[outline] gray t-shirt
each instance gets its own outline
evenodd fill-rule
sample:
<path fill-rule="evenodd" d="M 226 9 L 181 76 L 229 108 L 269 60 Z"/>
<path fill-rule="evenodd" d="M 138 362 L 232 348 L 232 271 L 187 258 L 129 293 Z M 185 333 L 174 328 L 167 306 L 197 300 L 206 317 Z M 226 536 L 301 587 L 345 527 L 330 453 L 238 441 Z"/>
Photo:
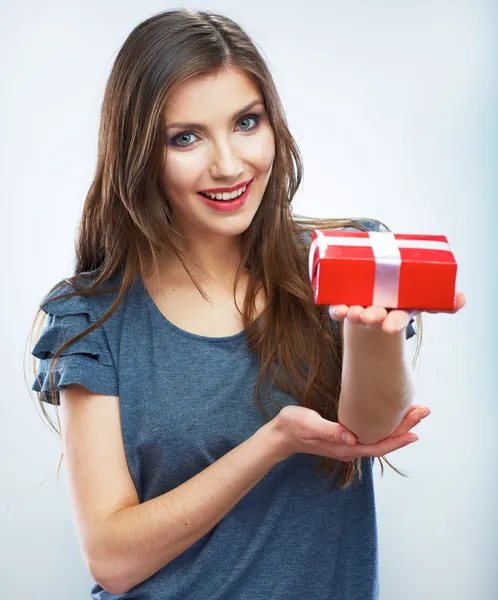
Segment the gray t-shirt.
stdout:
<path fill-rule="evenodd" d="M 59 360 L 56 380 L 57 390 L 71 383 L 82 384 L 93 392 L 119 396 L 122 432 L 127 463 L 141 503 L 178 487 L 247 439 L 266 422 L 254 399 L 254 388 L 260 364 L 249 350 L 245 332 L 216 338 L 194 335 L 175 326 L 159 311 L 139 279 L 115 314 L 94 332 L 72 345 Z M 151 577 L 123 595 L 112 595 L 96 584 L 91 591 L 93 599 L 176 600 L 372 600 L 378 597 L 377 538 L 371 459 L 363 460 L 364 478 L 347 491 L 331 490 L 331 480 L 315 472 L 315 463 L 310 455 L 296 454 L 276 466 L 205 536 Z M 53 300 L 46 308 L 48 322 L 32 353 L 41 359 L 38 379 L 32 389 L 49 392 L 47 372 L 51 355 L 64 339 L 71 337 L 99 318 L 111 304 L 112 292 L 100 296 Z M 297 404 L 295 399 L 274 388 L 273 397 L 280 405 Z M 54 298 L 67 290 L 61 289 L 52 294 Z"/>

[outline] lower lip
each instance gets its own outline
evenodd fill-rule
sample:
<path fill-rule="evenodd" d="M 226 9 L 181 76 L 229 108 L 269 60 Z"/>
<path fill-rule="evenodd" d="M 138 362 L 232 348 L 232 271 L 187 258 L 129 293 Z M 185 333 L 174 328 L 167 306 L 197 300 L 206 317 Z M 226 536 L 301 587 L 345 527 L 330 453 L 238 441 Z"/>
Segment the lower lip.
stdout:
<path fill-rule="evenodd" d="M 213 200 L 209 199 L 201 194 L 198 194 L 204 201 L 207 205 L 216 210 L 223 212 L 232 211 L 242 207 L 246 202 L 250 192 L 252 184 L 252 180 L 247 186 L 246 189 L 242 195 L 232 200 L 225 201 L 221 200 Z"/>

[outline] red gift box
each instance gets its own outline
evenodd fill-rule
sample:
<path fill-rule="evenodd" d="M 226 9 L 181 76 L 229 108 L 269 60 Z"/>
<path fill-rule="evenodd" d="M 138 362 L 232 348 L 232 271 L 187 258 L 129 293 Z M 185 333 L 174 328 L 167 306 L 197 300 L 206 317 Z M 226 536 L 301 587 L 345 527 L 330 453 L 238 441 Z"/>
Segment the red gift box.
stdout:
<path fill-rule="evenodd" d="M 314 230 L 312 237 L 309 255 L 309 274 L 313 290 L 315 303 L 319 305 L 335 305 L 339 304 L 425 310 L 455 310 L 457 264 L 445 236 L 435 235 L 395 234 L 388 232 L 365 232 Z"/>

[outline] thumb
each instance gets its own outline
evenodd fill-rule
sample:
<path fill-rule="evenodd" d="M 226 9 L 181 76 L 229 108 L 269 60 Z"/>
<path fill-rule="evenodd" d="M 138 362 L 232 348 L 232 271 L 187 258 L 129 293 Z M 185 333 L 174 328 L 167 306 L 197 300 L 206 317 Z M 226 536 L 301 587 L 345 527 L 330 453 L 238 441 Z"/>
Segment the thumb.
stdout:
<path fill-rule="evenodd" d="M 322 418 L 322 421 L 318 427 L 319 439 L 330 442 L 340 444 L 354 445 L 356 442 L 356 436 L 339 423 L 332 422 Z"/>

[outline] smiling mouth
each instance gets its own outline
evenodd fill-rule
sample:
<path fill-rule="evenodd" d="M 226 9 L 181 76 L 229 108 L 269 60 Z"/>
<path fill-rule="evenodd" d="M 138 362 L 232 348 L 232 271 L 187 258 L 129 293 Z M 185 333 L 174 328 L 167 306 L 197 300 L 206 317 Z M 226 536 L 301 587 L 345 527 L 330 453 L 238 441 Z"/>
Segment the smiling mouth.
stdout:
<path fill-rule="evenodd" d="M 251 184 L 253 180 L 251 180 L 248 184 L 232 192 L 215 193 L 197 192 L 201 195 L 207 198 L 207 199 L 214 200 L 231 201 L 241 196 Z"/>

